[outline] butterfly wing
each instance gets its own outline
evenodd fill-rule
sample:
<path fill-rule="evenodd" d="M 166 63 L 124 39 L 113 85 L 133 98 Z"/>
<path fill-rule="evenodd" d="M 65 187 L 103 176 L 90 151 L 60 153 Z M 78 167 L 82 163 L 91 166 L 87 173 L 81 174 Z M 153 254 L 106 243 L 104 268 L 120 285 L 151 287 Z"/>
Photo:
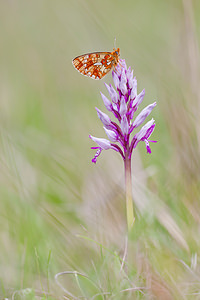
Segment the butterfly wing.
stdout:
<path fill-rule="evenodd" d="M 112 68 L 115 63 L 115 58 L 112 54 L 111 52 L 93 52 L 95 53 L 90 53 L 79 56 L 75 58 L 74 58 L 72 62 L 75 68 L 82 74 L 86 76 L 90 77 L 94 79 L 100 79 L 104 77 Z"/>

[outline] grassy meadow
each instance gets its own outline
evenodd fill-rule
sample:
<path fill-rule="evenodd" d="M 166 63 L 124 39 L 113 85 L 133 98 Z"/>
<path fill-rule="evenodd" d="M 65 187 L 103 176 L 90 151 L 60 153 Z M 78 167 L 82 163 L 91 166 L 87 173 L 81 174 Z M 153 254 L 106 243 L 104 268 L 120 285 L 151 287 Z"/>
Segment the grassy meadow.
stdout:
<path fill-rule="evenodd" d="M 157 299 L 162 300 L 184 299 L 200 300 L 200 61 L 199 45 L 200 27 L 200 1 L 176 0 L 125 0 L 72 0 L 44 1 L 1 0 L 0 5 L 0 299 L 16 300 L 21 299 L 60 299 L 122 300 L 135 299 Z M 145 88 L 146 94 L 139 111 L 156 100 L 157 105 L 148 119 L 154 118 L 157 124 L 151 139 L 159 141 L 151 145 L 152 153 L 147 155 L 144 143 L 139 144 L 132 157 L 133 197 L 136 219 L 133 231 L 127 239 L 123 162 L 115 151 L 103 151 L 96 165 L 91 163 L 95 151 L 89 148 L 95 144 L 88 138 L 89 134 L 107 138 L 96 113 L 95 106 L 106 112 L 100 93 L 108 94 L 103 82 L 113 84 L 111 73 L 100 81 L 84 77 L 72 67 L 72 59 L 81 54 L 97 51 L 112 51 L 116 37 L 116 44 L 127 64 L 133 69 L 138 82 L 138 93 Z"/>

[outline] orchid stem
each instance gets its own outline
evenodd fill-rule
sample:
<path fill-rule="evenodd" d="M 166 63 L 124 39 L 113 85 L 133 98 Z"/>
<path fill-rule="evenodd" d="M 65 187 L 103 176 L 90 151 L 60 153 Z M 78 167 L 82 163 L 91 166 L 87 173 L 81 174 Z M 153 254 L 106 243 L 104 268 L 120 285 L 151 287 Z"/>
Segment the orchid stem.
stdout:
<path fill-rule="evenodd" d="M 131 170 L 131 158 L 128 157 L 128 151 L 125 156 L 124 164 L 125 170 L 125 180 L 126 198 L 126 206 L 127 218 L 127 222 L 128 232 L 130 232 L 133 227 L 135 220 L 133 206 L 132 193 L 132 189 Z"/>

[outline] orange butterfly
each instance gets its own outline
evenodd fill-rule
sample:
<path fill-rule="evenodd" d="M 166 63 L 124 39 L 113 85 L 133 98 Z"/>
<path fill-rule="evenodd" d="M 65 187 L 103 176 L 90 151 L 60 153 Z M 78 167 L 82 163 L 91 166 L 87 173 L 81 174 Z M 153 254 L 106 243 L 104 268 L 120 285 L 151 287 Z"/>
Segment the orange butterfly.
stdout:
<path fill-rule="evenodd" d="M 111 52 L 95 52 L 82 55 L 75 58 L 74 58 L 72 62 L 75 68 L 82 74 L 91 78 L 96 79 L 100 79 L 104 77 L 110 70 L 116 67 L 119 61 L 120 49 L 118 48 L 116 49 L 112 49 L 115 51 Z"/>

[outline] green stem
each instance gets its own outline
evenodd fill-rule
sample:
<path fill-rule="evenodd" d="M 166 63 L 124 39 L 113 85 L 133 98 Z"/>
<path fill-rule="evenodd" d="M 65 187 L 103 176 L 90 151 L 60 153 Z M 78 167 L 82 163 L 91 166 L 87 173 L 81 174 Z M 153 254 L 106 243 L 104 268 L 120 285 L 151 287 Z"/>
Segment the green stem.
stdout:
<path fill-rule="evenodd" d="M 128 232 L 130 232 L 134 224 L 135 220 L 133 206 L 132 193 L 132 189 L 131 170 L 131 160 L 128 156 L 128 150 L 125 156 L 124 166 L 125 168 L 125 179 L 126 197 L 126 202 L 127 220 Z"/>

